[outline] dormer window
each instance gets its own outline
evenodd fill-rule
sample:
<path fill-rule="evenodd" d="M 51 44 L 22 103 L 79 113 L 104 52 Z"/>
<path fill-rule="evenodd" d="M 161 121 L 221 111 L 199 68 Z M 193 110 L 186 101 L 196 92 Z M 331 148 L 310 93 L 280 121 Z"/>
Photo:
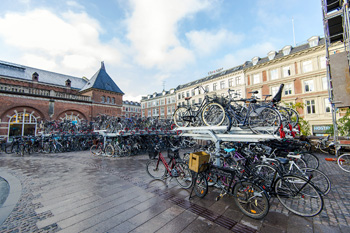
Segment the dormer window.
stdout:
<path fill-rule="evenodd" d="M 258 62 L 260 58 L 256 56 L 257 57 L 252 58 L 252 61 L 253 65 L 256 65 Z"/>
<path fill-rule="evenodd" d="M 68 78 L 65 82 L 65 86 L 67 87 L 71 87 L 71 82 Z"/>
<path fill-rule="evenodd" d="M 35 71 L 32 75 L 32 81 L 34 81 L 38 82 L 39 74 L 36 72 Z"/>
<path fill-rule="evenodd" d="M 308 40 L 310 48 L 313 47 L 317 46 L 319 42 L 319 37 L 318 36 L 314 36 L 309 39 Z"/>
<path fill-rule="evenodd" d="M 283 55 L 285 56 L 290 54 L 292 47 L 293 46 L 288 45 L 284 47 L 283 46 L 282 52 L 283 50 Z"/>
<path fill-rule="evenodd" d="M 270 61 L 274 59 L 276 55 L 276 52 L 275 51 L 271 51 L 268 53 L 268 57 Z"/>

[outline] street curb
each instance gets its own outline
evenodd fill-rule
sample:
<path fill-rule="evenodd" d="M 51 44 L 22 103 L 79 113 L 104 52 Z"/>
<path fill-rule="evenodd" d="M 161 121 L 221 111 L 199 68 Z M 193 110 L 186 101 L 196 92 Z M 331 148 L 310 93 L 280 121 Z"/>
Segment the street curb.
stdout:
<path fill-rule="evenodd" d="M 6 200 L 0 209 L 0 225 L 2 225 L 11 213 L 19 200 L 22 193 L 22 187 L 21 182 L 17 178 L 13 176 L 1 169 L 0 170 L 0 177 L 1 177 L 6 181 L 7 181 L 10 187 L 9 194 Z"/>

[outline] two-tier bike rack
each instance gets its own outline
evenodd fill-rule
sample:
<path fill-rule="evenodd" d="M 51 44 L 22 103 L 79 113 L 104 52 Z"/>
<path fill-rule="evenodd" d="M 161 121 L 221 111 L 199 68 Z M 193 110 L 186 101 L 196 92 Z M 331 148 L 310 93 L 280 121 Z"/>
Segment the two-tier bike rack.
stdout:
<path fill-rule="evenodd" d="M 221 142 L 258 142 L 277 139 L 282 139 L 278 136 L 266 134 L 255 134 L 249 129 L 243 129 L 239 127 L 232 127 L 229 131 L 227 126 L 201 126 L 199 127 L 180 127 L 175 129 L 178 135 L 183 136 L 192 137 L 193 139 L 204 140 L 209 140 L 215 142 L 215 148 L 216 164 L 220 166 L 220 146 Z"/>

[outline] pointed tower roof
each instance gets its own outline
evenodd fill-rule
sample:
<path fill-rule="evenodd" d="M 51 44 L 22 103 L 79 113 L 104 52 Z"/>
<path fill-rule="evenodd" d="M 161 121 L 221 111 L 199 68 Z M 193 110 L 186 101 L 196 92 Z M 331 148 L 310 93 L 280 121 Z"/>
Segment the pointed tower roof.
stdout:
<path fill-rule="evenodd" d="M 101 62 L 101 67 L 92 77 L 80 91 L 82 91 L 81 92 L 92 88 L 102 90 L 114 92 L 122 94 L 124 94 L 112 79 L 106 72 L 104 62 Z"/>

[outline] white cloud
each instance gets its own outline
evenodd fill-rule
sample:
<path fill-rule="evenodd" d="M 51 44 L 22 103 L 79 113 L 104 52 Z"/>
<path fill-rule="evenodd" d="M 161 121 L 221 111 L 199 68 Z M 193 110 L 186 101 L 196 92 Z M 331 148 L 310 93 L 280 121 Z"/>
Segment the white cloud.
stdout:
<path fill-rule="evenodd" d="M 186 34 L 186 36 L 190 42 L 191 46 L 194 47 L 197 52 L 198 53 L 202 55 L 208 55 L 223 47 L 230 45 L 236 45 L 240 44 L 243 40 L 244 36 L 242 35 L 236 35 L 233 33 L 225 29 L 221 29 L 217 31 L 209 31 L 205 30 L 199 31 L 192 31 Z"/>
<path fill-rule="evenodd" d="M 84 6 L 75 1 L 67 1 L 66 4 L 71 7 L 84 10 L 86 8 Z"/>
<path fill-rule="evenodd" d="M 99 36 L 103 31 L 99 24 L 96 20 L 91 18 L 85 13 L 66 12 L 61 15 L 57 15 L 46 9 L 38 9 L 22 13 L 8 13 L 2 18 L 0 18 L 0 38 L 8 45 L 21 52 L 26 55 L 21 56 L 17 62 L 22 62 L 27 65 L 45 69 L 49 67 L 58 72 L 81 76 L 83 70 L 85 75 L 93 74 L 96 70 L 96 66 L 101 61 L 105 61 L 114 64 L 121 62 L 121 53 L 109 44 L 102 44 L 99 39 Z"/>
<path fill-rule="evenodd" d="M 195 13 L 208 7 L 209 5 L 208 1 L 200 0 L 179 0 L 175 1 L 169 0 L 151 0 L 147 1 L 141 0 L 131 0 L 132 14 L 126 21 L 128 29 L 128 34 L 127 36 L 136 52 L 136 58 L 137 63 L 145 67 L 150 68 L 154 67 L 165 70 L 179 69 L 189 63 L 194 62 L 194 57 L 193 53 L 182 45 L 177 36 L 179 22 L 185 18 L 190 16 Z"/>

